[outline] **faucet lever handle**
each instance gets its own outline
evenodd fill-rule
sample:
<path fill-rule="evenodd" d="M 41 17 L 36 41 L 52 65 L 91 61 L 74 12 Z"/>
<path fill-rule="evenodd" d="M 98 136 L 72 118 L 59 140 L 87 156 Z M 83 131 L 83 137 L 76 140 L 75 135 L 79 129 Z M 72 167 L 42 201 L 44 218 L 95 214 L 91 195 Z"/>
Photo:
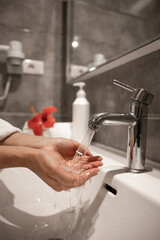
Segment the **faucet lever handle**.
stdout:
<path fill-rule="evenodd" d="M 154 95 L 146 90 L 142 88 L 138 88 L 140 89 L 131 87 L 130 86 L 119 81 L 114 79 L 113 81 L 113 85 L 114 84 L 133 93 L 131 99 L 131 100 L 138 101 L 136 102 L 147 104 L 147 105 L 151 103 L 154 97 Z"/>
<path fill-rule="evenodd" d="M 120 87 L 129 91 L 133 93 L 136 89 L 130 86 L 115 79 L 113 80 L 113 84 L 114 84 Z"/>

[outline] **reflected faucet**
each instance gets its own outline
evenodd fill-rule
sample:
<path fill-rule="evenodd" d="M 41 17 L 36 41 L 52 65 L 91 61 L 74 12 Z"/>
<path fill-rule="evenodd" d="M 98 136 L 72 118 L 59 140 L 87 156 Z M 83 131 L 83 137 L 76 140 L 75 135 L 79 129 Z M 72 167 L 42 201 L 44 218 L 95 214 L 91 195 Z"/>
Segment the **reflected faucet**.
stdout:
<path fill-rule="evenodd" d="M 103 125 L 128 126 L 128 132 L 127 153 L 127 161 L 126 170 L 137 173 L 145 171 L 145 166 L 146 144 L 147 121 L 148 105 L 152 102 L 154 95 L 144 89 L 140 88 L 133 88 L 128 85 L 116 80 L 113 81 L 114 84 L 132 92 L 132 95 L 129 107 L 129 114 L 123 113 L 112 113 L 106 112 L 94 114 L 90 119 L 88 125 L 90 129 L 97 131 Z"/>

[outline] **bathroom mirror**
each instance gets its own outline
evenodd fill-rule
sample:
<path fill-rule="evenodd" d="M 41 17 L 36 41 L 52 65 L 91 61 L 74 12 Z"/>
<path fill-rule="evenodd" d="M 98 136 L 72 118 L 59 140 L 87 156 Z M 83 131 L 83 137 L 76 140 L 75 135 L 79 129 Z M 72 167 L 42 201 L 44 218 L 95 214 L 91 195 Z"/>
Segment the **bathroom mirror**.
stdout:
<path fill-rule="evenodd" d="M 154 0 L 117 0 L 113 1 L 107 0 L 68 0 L 67 43 L 67 82 L 71 83 L 75 81 L 80 81 L 85 79 L 85 76 L 88 76 L 103 72 L 116 60 L 132 52 L 133 53 L 135 49 L 142 49 L 146 46 L 150 43 L 155 44 L 154 41 L 160 38 L 160 1 Z"/>

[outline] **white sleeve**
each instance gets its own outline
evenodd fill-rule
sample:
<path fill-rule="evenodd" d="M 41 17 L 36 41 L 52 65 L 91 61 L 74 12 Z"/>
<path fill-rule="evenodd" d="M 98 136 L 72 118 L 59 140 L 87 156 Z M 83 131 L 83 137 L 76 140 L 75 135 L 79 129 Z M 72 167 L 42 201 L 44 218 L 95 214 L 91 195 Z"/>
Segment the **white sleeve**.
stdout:
<path fill-rule="evenodd" d="M 13 126 L 9 123 L 1 119 L 0 120 L 0 141 L 4 139 L 10 135 L 16 132 L 21 132 L 21 131 L 20 129 Z"/>

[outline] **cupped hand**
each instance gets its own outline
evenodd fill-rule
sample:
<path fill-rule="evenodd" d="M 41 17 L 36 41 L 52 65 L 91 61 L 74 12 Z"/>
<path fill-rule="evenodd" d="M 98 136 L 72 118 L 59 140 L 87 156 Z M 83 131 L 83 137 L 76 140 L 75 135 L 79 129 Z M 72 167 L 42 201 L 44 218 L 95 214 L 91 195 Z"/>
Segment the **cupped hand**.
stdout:
<path fill-rule="evenodd" d="M 96 175 L 99 171 L 99 167 L 103 165 L 102 162 L 102 158 L 98 156 L 93 156 L 89 149 L 84 146 L 83 145 L 84 155 L 78 154 L 80 145 L 77 141 L 61 138 L 53 138 L 34 136 L 29 134 L 19 133 L 15 133 L 1 142 L 2 145 L 11 146 L 15 146 L 15 150 L 16 152 L 16 147 L 21 146 L 25 147 L 25 149 L 29 154 L 21 157 L 22 159 L 27 157 L 27 161 L 25 161 L 25 166 L 31 170 L 35 173 L 44 181 L 50 186 L 57 191 L 67 190 L 67 189 L 80 186 L 84 184 L 87 180 Z M 33 157 L 29 156 L 32 152 Z"/>
<path fill-rule="evenodd" d="M 50 186 L 57 191 L 66 190 L 70 188 L 77 187 L 83 185 L 87 180 L 96 175 L 99 171 L 98 167 L 102 166 L 102 158 L 98 156 L 93 156 L 89 150 L 85 147 L 86 156 L 80 156 L 75 153 L 78 150 L 79 144 L 78 142 L 72 140 L 61 138 L 56 138 L 52 139 L 48 138 L 43 138 L 39 141 L 35 142 L 30 145 L 30 147 L 35 148 L 40 150 L 41 156 L 35 164 L 40 167 L 34 167 L 34 172 L 38 175 Z"/>

